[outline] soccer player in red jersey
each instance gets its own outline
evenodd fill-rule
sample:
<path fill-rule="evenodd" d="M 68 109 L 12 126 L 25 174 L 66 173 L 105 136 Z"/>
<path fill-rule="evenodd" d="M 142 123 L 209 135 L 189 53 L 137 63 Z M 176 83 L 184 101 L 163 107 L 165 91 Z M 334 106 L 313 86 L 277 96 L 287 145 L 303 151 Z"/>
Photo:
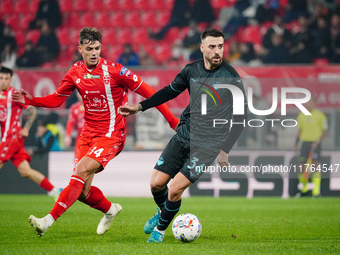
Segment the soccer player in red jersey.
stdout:
<path fill-rule="evenodd" d="M 0 170 L 8 160 L 12 160 L 13 163 L 18 170 L 22 177 L 26 177 L 39 185 L 44 189 L 49 192 L 49 195 L 57 197 L 59 195 L 60 189 L 55 188 L 43 174 L 31 168 L 29 164 L 31 158 L 24 148 L 24 138 L 28 136 L 29 130 L 35 119 L 36 115 L 36 107 L 23 105 L 12 101 L 11 96 L 14 93 L 15 89 L 10 86 L 11 84 L 13 72 L 11 69 L 5 67 L 1 67 L 0 72 L 0 122 L 1 132 L 0 155 Z M 24 128 L 21 127 L 20 117 L 23 109 L 27 110 L 29 114 L 26 122 Z"/>
<path fill-rule="evenodd" d="M 66 147 L 70 147 L 72 142 L 72 138 L 71 136 L 75 126 L 76 126 L 76 130 L 77 134 L 75 142 L 75 144 L 77 144 L 78 139 L 83 128 L 84 124 L 84 111 L 85 111 L 80 94 L 78 92 L 76 93 L 78 100 L 79 101 L 75 103 L 70 107 L 69 112 L 68 119 L 66 125 L 66 133 L 64 141 Z M 75 150 L 76 148 L 76 146 L 75 145 Z"/>
<path fill-rule="evenodd" d="M 66 74 L 56 92 L 44 97 L 33 97 L 27 92 L 23 90 L 17 92 L 12 95 L 14 101 L 41 107 L 59 107 L 76 88 L 81 95 L 85 109 L 84 120 L 84 127 L 78 141 L 77 145 L 74 171 L 69 184 L 60 194 L 57 201 L 49 214 L 42 218 L 37 218 L 31 214 L 29 219 L 37 235 L 42 236 L 55 221 L 74 203 L 78 200 L 104 213 L 104 215 L 97 228 L 97 234 L 102 235 L 108 230 L 114 218 L 122 209 L 121 205 L 111 203 L 98 188 L 91 185 L 95 174 L 103 170 L 109 161 L 118 155 L 122 150 L 125 142 L 126 132 L 126 120 L 118 112 L 118 107 L 127 103 L 129 89 L 145 97 L 150 97 L 155 91 L 138 76 L 122 65 L 100 57 L 101 47 L 101 34 L 96 28 L 84 28 L 80 31 L 78 49 L 84 59 L 74 64 Z M 165 117 L 174 130 L 179 122 L 173 115 L 164 103 L 157 108 Z"/>

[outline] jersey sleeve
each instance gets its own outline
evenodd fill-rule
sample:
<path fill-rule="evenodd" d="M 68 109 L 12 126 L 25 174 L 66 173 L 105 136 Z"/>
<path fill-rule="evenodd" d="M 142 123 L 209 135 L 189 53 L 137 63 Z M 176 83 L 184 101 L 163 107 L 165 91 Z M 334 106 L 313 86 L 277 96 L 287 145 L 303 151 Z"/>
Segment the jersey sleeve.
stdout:
<path fill-rule="evenodd" d="M 297 120 L 297 125 L 299 130 L 301 130 L 303 127 L 303 114 L 301 111 L 298 115 Z"/>
<path fill-rule="evenodd" d="M 171 83 L 171 84 L 165 87 L 157 92 L 149 98 L 139 103 L 142 105 L 142 110 L 144 111 L 148 109 L 162 104 L 168 101 L 173 99 L 183 92 L 185 89 L 189 88 L 190 83 L 189 82 L 186 78 L 186 68 L 184 68 L 175 78 Z"/>
<path fill-rule="evenodd" d="M 324 113 L 321 112 L 321 127 L 322 131 L 324 131 L 328 130 L 328 123 L 327 118 Z"/>
<path fill-rule="evenodd" d="M 73 92 L 76 87 L 73 81 L 72 76 L 70 71 L 73 69 L 69 69 L 71 70 L 66 74 L 58 88 L 53 94 L 43 97 L 35 97 L 31 100 L 26 97 L 25 98 L 25 104 L 34 105 L 32 106 L 42 107 L 53 108 L 61 106 L 62 104 L 72 92 Z"/>
<path fill-rule="evenodd" d="M 114 73 L 114 79 L 118 80 L 120 84 L 129 88 L 130 90 L 135 91 L 140 87 L 143 81 L 138 75 L 133 73 L 132 71 L 120 64 L 115 64 L 118 65 L 116 71 L 117 69 L 118 73 Z"/>

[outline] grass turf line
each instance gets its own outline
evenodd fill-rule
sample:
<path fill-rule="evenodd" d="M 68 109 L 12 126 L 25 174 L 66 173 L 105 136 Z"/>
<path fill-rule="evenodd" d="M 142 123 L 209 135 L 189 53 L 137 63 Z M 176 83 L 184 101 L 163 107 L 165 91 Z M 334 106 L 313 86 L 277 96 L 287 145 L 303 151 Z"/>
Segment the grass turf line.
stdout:
<path fill-rule="evenodd" d="M 38 217 L 45 216 L 53 206 L 53 199 L 47 196 L 39 195 L 9 195 L 1 194 L 0 199 L 0 254 L 171 254 L 316 254 L 340 254 L 340 248 L 340 202 L 339 198 L 304 199 L 256 198 L 252 199 L 240 198 L 228 198 L 194 197 L 183 199 L 180 213 L 189 212 L 198 216 L 201 221 L 203 229 L 201 237 L 193 243 L 182 243 L 173 238 L 171 227 L 166 232 L 164 242 L 160 244 L 146 244 L 147 236 L 142 231 L 145 221 L 156 212 L 152 198 L 108 198 L 113 202 L 119 202 L 123 207 L 123 211 L 118 215 L 109 231 L 104 236 L 97 236 L 96 231 L 97 225 L 102 217 L 101 213 L 81 203 L 77 202 L 53 225 L 43 237 L 36 236 L 28 222 L 28 217 L 31 213 Z"/>

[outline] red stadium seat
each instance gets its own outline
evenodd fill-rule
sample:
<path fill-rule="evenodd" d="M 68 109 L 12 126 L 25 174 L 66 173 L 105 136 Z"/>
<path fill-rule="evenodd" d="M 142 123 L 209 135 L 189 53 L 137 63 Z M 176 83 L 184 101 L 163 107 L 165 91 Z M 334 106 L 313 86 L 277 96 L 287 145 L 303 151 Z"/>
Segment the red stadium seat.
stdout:
<path fill-rule="evenodd" d="M 111 18 L 111 26 L 118 27 L 124 27 L 125 25 L 125 12 L 123 11 L 114 11 Z"/>
<path fill-rule="evenodd" d="M 128 43 L 132 43 L 131 34 L 131 30 L 132 29 L 124 27 L 126 28 L 118 28 L 117 31 L 117 37 L 116 35 L 117 40 L 115 40 L 123 44 Z"/>
<path fill-rule="evenodd" d="M 87 11 L 89 9 L 87 5 L 88 1 L 86 0 L 74 0 L 73 3 L 73 10 L 76 11 Z"/>
<path fill-rule="evenodd" d="M 71 29 L 63 27 L 65 28 L 59 28 L 57 32 L 57 36 L 59 41 L 59 43 L 61 46 L 65 45 L 69 45 L 70 41 L 70 30 Z"/>
<path fill-rule="evenodd" d="M 70 12 L 67 21 L 68 22 L 63 25 L 70 28 L 75 27 L 80 27 L 79 24 L 79 16 L 78 12 Z"/>
<path fill-rule="evenodd" d="M 40 36 L 40 30 L 36 30 L 38 29 L 34 30 L 29 30 L 26 35 L 25 40 L 26 41 L 30 40 L 31 41 L 35 44 L 36 44 Z"/>
<path fill-rule="evenodd" d="M 255 44 L 261 44 L 262 40 L 262 39 L 259 26 L 247 26 L 244 30 L 241 37 L 241 41 L 243 42 L 247 42 Z"/>
<path fill-rule="evenodd" d="M 125 15 L 125 25 L 129 27 L 138 27 L 140 24 L 140 12 L 138 11 L 127 11 Z"/>
<path fill-rule="evenodd" d="M 40 1 L 41 0 L 30 0 L 30 3 L 28 7 L 28 12 L 35 13 L 37 12 Z"/>
<path fill-rule="evenodd" d="M 104 29 L 102 32 L 102 40 L 105 45 L 114 44 L 116 41 L 116 29 L 112 28 L 107 28 L 109 29 Z"/>
<path fill-rule="evenodd" d="M 91 26 L 91 27 L 95 26 L 94 20 L 95 22 L 94 13 L 91 11 L 88 11 L 84 12 L 84 13 L 80 15 L 79 22 L 79 26 L 82 27 L 87 27 Z"/>
<path fill-rule="evenodd" d="M 154 56 L 157 62 L 161 64 L 165 64 L 169 59 L 171 56 L 171 46 L 168 44 L 161 44 L 156 47 L 156 52 L 155 56 Z"/>
<path fill-rule="evenodd" d="M 108 59 L 112 61 L 116 62 L 120 55 L 122 54 L 123 50 L 123 45 L 119 44 L 114 44 L 112 45 L 107 45 L 107 48 L 103 50 L 103 56 Z"/>
<path fill-rule="evenodd" d="M 144 11 L 141 15 L 141 26 L 148 27 L 159 27 L 156 22 L 155 17 L 155 12 L 153 11 Z"/>
<path fill-rule="evenodd" d="M 164 6 L 163 4 L 164 8 L 164 10 L 169 10 L 171 11 L 173 9 L 174 3 L 175 0 L 164 0 L 163 2 Z"/>
<path fill-rule="evenodd" d="M 118 0 L 104 0 L 103 3 L 102 8 L 103 6 L 104 10 L 117 10 L 118 8 Z"/>
<path fill-rule="evenodd" d="M 68 0 L 59 0 L 59 6 L 62 13 L 66 12 L 70 12 L 73 11 L 72 1 Z"/>
<path fill-rule="evenodd" d="M 69 36 L 69 44 L 72 48 L 74 44 L 75 46 L 79 44 L 78 40 L 79 38 L 79 30 L 77 29 L 70 29 Z"/>
<path fill-rule="evenodd" d="M 122 10 L 130 10 L 134 9 L 134 4 L 133 0 L 118 0 L 118 8 Z"/>
<path fill-rule="evenodd" d="M 12 13 L 13 14 L 8 14 L 6 19 L 5 20 L 5 24 L 9 26 L 14 30 L 18 29 L 19 23 L 19 15 Z"/>
<path fill-rule="evenodd" d="M 16 30 L 15 33 L 15 38 L 19 47 L 24 45 L 25 43 L 25 30 Z"/>
<path fill-rule="evenodd" d="M 15 5 L 13 6 L 14 8 L 14 12 L 17 13 L 26 13 L 28 8 L 28 0 L 17 0 Z"/>
<path fill-rule="evenodd" d="M 171 28 L 170 28 L 165 37 L 164 40 L 168 42 L 172 42 L 179 38 L 180 29 L 177 27 L 173 27 Z"/>
<path fill-rule="evenodd" d="M 145 10 L 149 9 L 149 4 L 148 0 L 134 0 L 134 8 L 137 10 Z M 158 1 L 161 2 L 163 1 Z"/>
<path fill-rule="evenodd" d="M 108 11 L 99 11 L 101 12 L 97 12 L 95 22 L 96 27 L 102 28 L 105 27 L 109 27 L 111 26 L 111 22 L 110 19 L 111 13 Z"/>
<path fill-rule="evenodd" d="M 106 10 L 106 7 L 107 6 L 103 5 L 103 1 L 101 0 L 89 0 L 88 2 L 88 6 L 89 10 L 94 11 L 101 11 Z"/>
<path fill-rule="evenodd" d="M 9 14 L 13 12 L 13 5 L 12 0 L 2 0 L 0 3 L 0 13 L 2 14 L 7 13 Z"/>
<path fill-rule="evenodd" d="M 164 11 L 159 11 L 157 14 L 156 18 L 158 26 L 162 27 L 166 25 L 170 20 L 171 12 L 167 10 L 162 10 Z"/>
<path fill-rule="evenodd" d="M 154 10 L 164 10 L 164 1 L 154 0 L 149 0 L 149 9 Z"/>
<path fill-rule="evenodd" d="M 147 30 L 146 28 L 135 28 L 132 34 L 132 41 L 136 43 L 144 44 L 150 41 Z"/>
<path fill-rule="evenodd" d="M 27 14 L 21 14 L 21 16 L 19 24 L 19 28 L 22 29 L 27 29 L 29 25 L 29 22 L 33 20 L 34 18 L 34 14 L 30 13 L 25 13 Z"/>

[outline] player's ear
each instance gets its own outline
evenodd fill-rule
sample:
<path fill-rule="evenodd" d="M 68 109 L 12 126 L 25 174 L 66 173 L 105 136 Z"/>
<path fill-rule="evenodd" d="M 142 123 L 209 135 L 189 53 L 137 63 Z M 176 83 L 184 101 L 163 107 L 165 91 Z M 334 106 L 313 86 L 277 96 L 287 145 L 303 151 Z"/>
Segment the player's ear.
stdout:
<path fill-rule="evenodd" d="M 200 44 L 200 49 L 203 54 L 203 44 Z"/>
<path fill-rule="evenodd" d="M 78 46 L 78 50 L 81 55 L 82 55 L 82 50 L 79 44 Z"/>

